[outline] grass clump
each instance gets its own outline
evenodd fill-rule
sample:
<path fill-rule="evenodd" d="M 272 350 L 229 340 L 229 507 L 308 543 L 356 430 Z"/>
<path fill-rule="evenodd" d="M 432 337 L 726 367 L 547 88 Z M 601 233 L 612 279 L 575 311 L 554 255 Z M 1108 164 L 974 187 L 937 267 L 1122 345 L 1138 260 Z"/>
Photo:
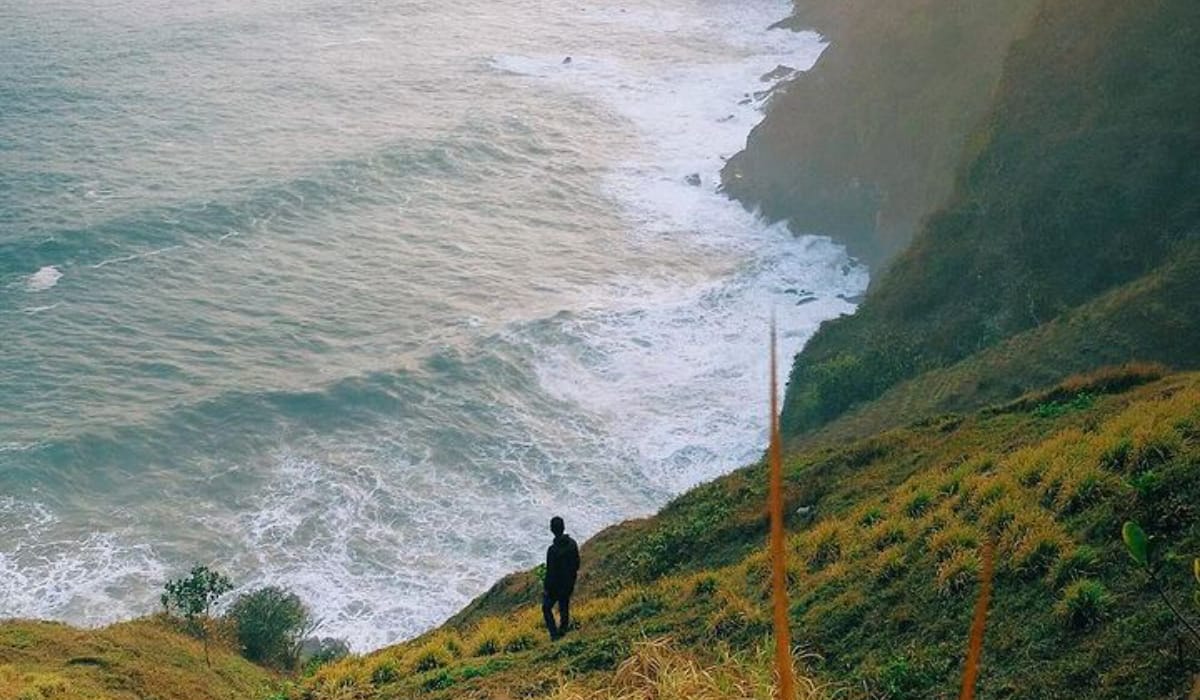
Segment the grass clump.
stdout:
<path fill-rule="evenodd" d="M 431 644 L 424 647 L 416 653 L 412 662 L 412 670 L 417 673 L 443 668 L 451 663 L 454 659 L 453 653 L 442 645 Z"/>
<path fill-rule="evenodd" d="M 1099 550 L 1089 545 L 1084 544 L 1076 547 L 1071 551 L 1059 559 L 1051 573 L 1053 583 L 1060 588 L 1079 580 L 1096 575 L 1099 571 L 1101 566 L 1101 554 Z"/>
<path fill-rule="evenodd" d="M 957 596 L 972 588 L 974 583 L 978 580 L 981 569 L 981 564 L 979 556 L 974 550 L 955 550 L 953 554 L 937 567 L 936 582 L 938 592 L 944 596 Z"/>
<path fill-rule="evenodd" d="M 905 513 L 911 518 L 919 518 L 929 507 L 933 501 L 933 497 L 928 491 L 920 491 L 912 496 L 905 506 Z"/>
<path fill-rule="evenodd" d="M 1109 613 L 1113 604 L 1112 596 L 1103 584 L 1091 579 L 1080 579 L 1065 588 L 1061 598 L 1055 608 L 1056 615 L 1071 629 L 1081 630 L 1090 628 L 1101 622 Z"/>

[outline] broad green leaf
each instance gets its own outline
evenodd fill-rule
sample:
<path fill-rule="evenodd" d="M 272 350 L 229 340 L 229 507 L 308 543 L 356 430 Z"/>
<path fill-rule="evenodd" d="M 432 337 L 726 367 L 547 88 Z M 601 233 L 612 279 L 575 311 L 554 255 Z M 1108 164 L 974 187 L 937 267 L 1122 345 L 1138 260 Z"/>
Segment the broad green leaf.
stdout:
<path fill-rule="evenodd" d="M 1137 523 L 1130 521 L 1126 521 L 1122 529 L 1122 538 L 1132 559 L 1141 566 L 1148 566 L 1148 540 L 1146 534 Z"/>

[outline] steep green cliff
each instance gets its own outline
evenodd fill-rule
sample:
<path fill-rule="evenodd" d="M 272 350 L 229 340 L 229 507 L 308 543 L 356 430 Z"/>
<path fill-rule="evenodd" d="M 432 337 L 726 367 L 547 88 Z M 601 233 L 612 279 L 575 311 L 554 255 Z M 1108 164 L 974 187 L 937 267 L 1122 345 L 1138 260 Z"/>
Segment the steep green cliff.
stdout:
<path fill-rule="evenodd" d="M 1023 352 L 1046 358 L 1056 350 L 1033 342 L 1064 343 L 1080 351 L 1058 369 L 1060 377 L 1088 363 L 1127 359 L 1159 359 L 1188 367 L 1200 362 L 1198 317 L 1175 318 L 1169 334 L 1149 327 L 1143 335 L 1127 338 L 1117 354 L 1101 346 L 1093 356 L 1085 352 L 1091 330 L 1114 325 L 1094 314 L 1103 310 L 1102 295 L 1122 289 L 1151 315 L 1192 307 L 1197 290 L 1194 257 L 1200 218 L 1200 4 L 1186 0 L 1072 2 L 1048 0 L 1039 9 L 1028 33 L 1011 48 L 994 105 L 967 145 L 950 203 L 929 217 L 910 247 L 876 280 L 856 315 L 826 324 L 796 359 L 782 416 L 786 431 L 795 434 L 810 430 L 880 396 L 900 382 L 955 363 L 1077 310 L 1091 320 L 1033 338 Z M 1017 358 L 1005 376 L 979 377 L 980 384 L 1001 382 L 1009 395 L 1052 378 Z"/>
<path fill-rule="evenodd" d="M 1012 39 L 1027 26 L 1035 0 L 891 0 L 797 0 L 795 16 L 784 24 L 793 28 L 815 28 L 832 42 L 815 66 L 775 92 L 764 120 L 751 134 L 745 150 L 730 160 L 722 176 L 726 191 L 773 219 L 787 219 L 795 232 L 827 234 L 847 244 L 851 252 L 878 268 L 909 243 L 922 217 L 951 195 L 954 169 L 968 135 L 984 115 L 1001 73 L 1002 60 Z"/>

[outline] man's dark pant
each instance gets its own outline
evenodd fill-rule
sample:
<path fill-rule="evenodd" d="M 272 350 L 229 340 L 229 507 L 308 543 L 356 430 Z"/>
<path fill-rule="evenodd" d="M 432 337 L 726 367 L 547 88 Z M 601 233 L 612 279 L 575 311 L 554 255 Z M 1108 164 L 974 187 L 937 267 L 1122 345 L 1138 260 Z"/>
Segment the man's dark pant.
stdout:
<path fill-rule="evenodd" d="M 567 632 L 569 625 L 569 594 L 553 594 L 549 592 L 544 592 L 542 608 L 545 624 L 552 640 L 557 639 Z M 561 623 L 556 625 L 552 609 L 557 602 Z"/>

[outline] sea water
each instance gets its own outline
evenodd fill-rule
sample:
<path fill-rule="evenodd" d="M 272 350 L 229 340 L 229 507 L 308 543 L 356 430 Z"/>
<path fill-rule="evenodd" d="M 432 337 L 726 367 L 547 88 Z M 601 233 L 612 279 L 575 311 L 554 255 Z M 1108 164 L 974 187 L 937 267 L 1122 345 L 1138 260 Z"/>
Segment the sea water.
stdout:
<path fill-rule="evenodd" d="M 320 633 L 345 637 L 360 651 L 416 634 L 438 623 L 507 572 L 536 564 L 548 541 L 548 516 L 560 513 L 579 539 L 625 518 L 649 513 L 686 488 L 756 459 L 764 445 L 768 319 L 778 318 L 783 358 L 791 357 L 823 320 L 851 311 L 867 274 L 829 240 L 767 225 L 719 193 L 719 169 L 759 120 L 779 74 L 809 68 L 824 47 L 819 36 L 768 27 L 791 11 L 784 0 L 481 1 L 243 0 L 17 0 L 0 5 L 0 616 L 55 618 L 89 626 L 153 611 L 163 582 L 200 562 L 227 572 L 242 590 L 277 583 L 298 591 L 322 621 Z"/>

